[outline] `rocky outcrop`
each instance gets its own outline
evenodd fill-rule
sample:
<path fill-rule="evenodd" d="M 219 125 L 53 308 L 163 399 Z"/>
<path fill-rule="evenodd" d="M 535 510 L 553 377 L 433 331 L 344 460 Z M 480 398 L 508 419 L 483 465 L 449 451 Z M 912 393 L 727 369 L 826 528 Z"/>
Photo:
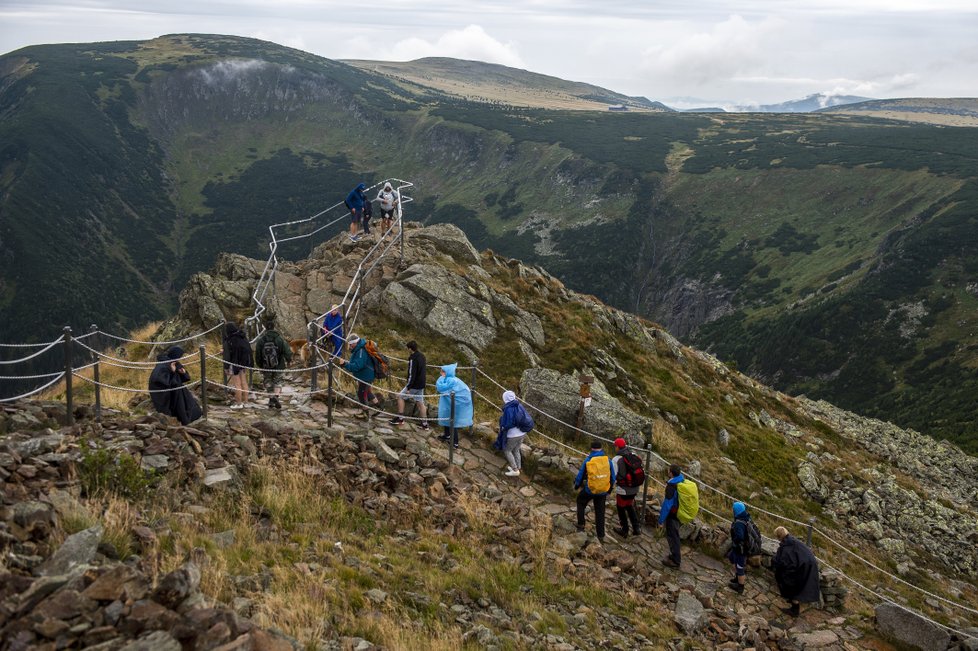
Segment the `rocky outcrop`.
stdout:
<path fill-rule="evenodd" d="M 882 603 L 875 608 L 876 625 L 878 630 L 886 636 L 900 643 L 922 651 L 945 651 L 949 646 L 952 637 L 945 629 L 938 627 L 906 609 L 891 603 Z"/>

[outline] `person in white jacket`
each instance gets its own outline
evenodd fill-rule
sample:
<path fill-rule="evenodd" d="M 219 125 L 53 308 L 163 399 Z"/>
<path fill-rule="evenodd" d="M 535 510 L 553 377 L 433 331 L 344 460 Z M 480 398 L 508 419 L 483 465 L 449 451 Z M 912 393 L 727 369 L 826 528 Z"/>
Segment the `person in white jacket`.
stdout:
<path fill-rule="evenodd" d="M 386 182 L 383 187 L 379 192 L 376 198 L 380 205 L 381 216 L 382 220 L 382 230 L 381 237 L 390 230 L 398 205 L 398 198 L 390 183 Z"/>

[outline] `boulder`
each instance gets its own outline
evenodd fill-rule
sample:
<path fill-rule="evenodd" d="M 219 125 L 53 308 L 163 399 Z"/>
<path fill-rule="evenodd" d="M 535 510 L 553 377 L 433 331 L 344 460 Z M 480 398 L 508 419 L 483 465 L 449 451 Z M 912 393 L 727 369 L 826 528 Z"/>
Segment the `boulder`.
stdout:
<path fill-rule="evenodd" d="M 65 540 L 52 557 L 43 563 L 38 570 L 38 574 L 42 576 L 52 576 L 65 574 L 72 568 L 79 565 L 85 565 L 91 563 L 95 556 L 104 531 L 103 526 L 100 524 L 71 535 Z"/>
<path fill-rule="evenodd" d="M 828 497 L 829 492 L 819 478 L 814 465 L 808 462 L 803 462 L 799 467 L 797 474 L 800 483 L 802 487 L 809 495 L 813 499 L 823 504 Z"/>
<path fill-rule="evenodd" d="M 706 611 L 700 601 L 690 593 L 686 592 L 681 592 L 677 600 L 674 612 L 674 621 L 686 635 L 693 635 L 706 626 L 709 620 Z"/>
<path fill-rule="evenodd" d="M 428 242 L 437 250 L 449 256 L 458 262 L 477 264 L 481 261 L 479 253 L 469 241 L 463 231 L 453 224 L 443 223 L 432 225 L 411 234 L 407 237 L 418 242 Z"/>
<path fill-rule="evenodd" d="M 884 635 L 889 637 L 898 642 L 923 651 L 945 651 L 950 643 L 950 634 L 944 629 L 933 624 L 910 611 L 891 603 L 887 602 L 878 605 L 875 609 L 876 627 Z"/>

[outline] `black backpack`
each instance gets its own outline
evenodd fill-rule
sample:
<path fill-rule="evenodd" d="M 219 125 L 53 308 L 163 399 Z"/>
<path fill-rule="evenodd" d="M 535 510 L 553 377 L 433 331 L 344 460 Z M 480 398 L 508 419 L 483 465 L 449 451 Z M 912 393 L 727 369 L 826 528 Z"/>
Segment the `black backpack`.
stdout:
<path fill-rule="evenodd" d="M 756 556 L 761 554 L 762 550 L 762 537 L 758 527 L 752 520 L 748 520 L 745 524 L 745 529 L 746 537 L 744 545 L 745 556 Z"/>
<path fill-rule="evenodd" d="M 624 472 L 620 472 L 617 481 L 618 485 L 628 488 L 639 487 L 645 482 L 645 474 L 642 460 L 637 454 L 630 452 L 622 456 L 621 462 L 624 466 Z"/>
<path fill-rule="evenodd" d="M 279 364 L 279 353 L 277 343 L 272 339 L 266 339 L 262 347 L 263 368 L 268 369 L 277 369 Z"/>

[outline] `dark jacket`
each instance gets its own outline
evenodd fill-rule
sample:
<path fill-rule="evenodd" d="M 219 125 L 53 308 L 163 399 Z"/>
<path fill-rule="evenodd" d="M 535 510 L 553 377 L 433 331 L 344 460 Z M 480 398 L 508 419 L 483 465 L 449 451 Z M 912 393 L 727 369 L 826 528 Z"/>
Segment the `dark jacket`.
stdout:
<path fill-rule="evenodd" d="M 368 384 L 372 383 L 375 378 L 375 374 L 373 361 L 366 349 L 366 339 L 361 338 L 357 343 L 351 353 L 349 361 L 345 365 L 347 370 L 355 376 L 357 380 Z"/>
<path fill-rule="evenodd" d="M 795 600 L 805 603 L 814 603 L 819 601 L 820 594 L 819 583 L 819 572 L 817 559 L 808 547 L 791 535 L 787 535 L 781 542 L 772 564 L 781 596 L 789 600 Z"/>
<path fill-rule="evenodd" d="M 349 193 L 345 201 L 346 205 L 351 209 L 363 209 L 366 199 L 364 192 L 365 184 L 359 183 L 356 188 Z"/>
<path fill-rule="evenodd" d="M 365 198 L 363 205 L 363 215 L 364 219 L 370 219 L 372 216 L 372 202 Z"/>
<path fill-rule="evenodd" d="M 586 457 L 577 474 L 574 484 L 574 488 L 577 489 L 583 486 L 583 490 L 588 494 L 592 494 L 587 479 L 587 463 L 593 458 L 602 456 L 606 458 L 610 469 L 610 485 L 612 488 L 615 484 L 616 478 L 615 468 L 603 450 L 594 450 Z M 607 490 L 606 492 L 598 494 L 607 494 Z"/>
<path fill-rule="evenodd" d="M 419 351 L 415 351 L 409 356 L 408 361 L 407 389 L 424 390 L 426 386 L 426 357 Z"/>
<path fill-rule="evenodd" d="M 184 426 L 202 417 L 202 410 L 189 389 L 181 387 L 184 383 L 190 381 L 190 376 L 177 360 L 177 371 L 171 370 L 170 365 L 176 359 L 169 353 L 164 353 L 158 357 L 159 364 L 155 366 L 150 376 L 148 386 L 155 409 L 160 413 L 177 418 Z"/>
<path fill-rule="evenodd" d="M 670 517 L 677 517 L 679 502 L 679 497 L 676 485 L 684 481 L 684 477 L 681 473 L 677 476 L 672 478 L 667 482 L 663 502 L 660 509 L 659 522 L 661 525 Z"/>
<path fill-rule="evenodd" d="M 252 365 L 253 356 L 250 344 L 244 332 L 239 329 L 234 331 L 228 335 L 225 341 L 224 353 L 225 369 L 232 372 L 238 369 L 248 367 Z"/>
<path fill-rule="evenodd" d="M 751 520 L 749 514 L 746 510 L 739 515 L 735 516 L 730 528 L 730 533 L 732 548 L 738 555 L 745 555 L 748 541 L 747 523 Z"/>
<path fill-rule="evenodd" d="M 256 340 L 254 354 L 256 367 L 265 369 L 263 349 L 266 342 L 270 341 L 274 343 L 277 349 L 278 364 L 275 369 L 284 370 L 287 364 L 292 358 L 291 348 L 281 335 L 276 330 L 268 329 Z"/>

